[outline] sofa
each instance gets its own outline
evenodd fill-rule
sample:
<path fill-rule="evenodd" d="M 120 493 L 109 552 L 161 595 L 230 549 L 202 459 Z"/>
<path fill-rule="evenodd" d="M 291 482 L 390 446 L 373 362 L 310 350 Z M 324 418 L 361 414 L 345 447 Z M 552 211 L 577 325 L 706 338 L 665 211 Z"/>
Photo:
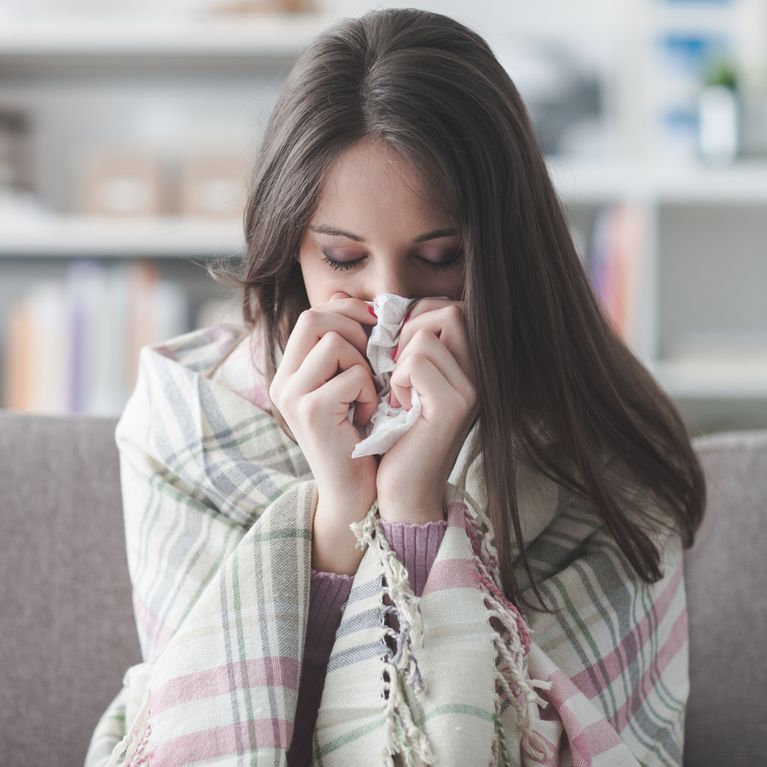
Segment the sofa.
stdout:
<path fill-rule="evenodd" d="M 118 455 L 114 441 L 115 417 L 42 415 L 0 410 L 0 765 L 27 767 L 81 767 L 95 722 L 121 687 L 124 670 L 141 660 L 133 614 L 122 517 Z M 698 436 L 693 440 L 709 481 L 707 515 L 693 548 L 684 553 L 690 638 L 690 694 L 687 713 L 684 764 L 696 767 L 753 767 L 767 763 L 767 661 L 763 658 L 767 621 L 767 429 Z"/>

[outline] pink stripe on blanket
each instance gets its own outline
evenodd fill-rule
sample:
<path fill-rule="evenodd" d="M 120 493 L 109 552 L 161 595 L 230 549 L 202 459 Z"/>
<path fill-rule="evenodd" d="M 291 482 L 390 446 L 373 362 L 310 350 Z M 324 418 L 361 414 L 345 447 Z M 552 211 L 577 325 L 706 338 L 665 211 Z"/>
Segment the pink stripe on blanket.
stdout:
<path fill-rule="evenodd" d="M 684 649 L 689 639 L 688 630 L 688 616 L 686 608 L 674 623 L 668 639 L 664 645 L 660 648 L 649 667 L 643 675 L 636 689 L 636 694 L 632 695 L 616 713 L 615 721 L 619 732 L 623 730 L 654 688 L 654 682 L 661 677 L 662 673 L 675 658 L 678 652 Z"/>
<path fill-rule="evenodd" d="M 152 709 L 157 713 L 178 705 L 183 705 L 191 701 L 223 695 L 235 690 L 266 686 L 275 687 L 285 687 L 298 691 L 300 667 L 295 658 L 284 656 L 253 659 L 245 662 L 239 661 L 174 678 L 162 685 L 152 693 Z"/>
<path fill-rule="evenodd" d="M 542 713 L 541 718 L 549 720 L 557 718 L 562 722 L 572 754 L 572 765 L 587 767 L 595 757 L 622 743 L 619 733 L 623 731 L 634 714 L 652 688 L 652 677 L 660 675 L 687 641 L 687 614 L 685 610 L 675 622 L 669 639 L 660 650 L 652 666 L 643 676 L 634 695 L 620 708 L 615 717 L 617 728 L 605 719 L 583 728 L 578 719 L 580 691 L 562 671 L 556 671 L 547 678 L 553 683 L 551 690 L 539 693 L 551 703 Z M 559 755 L 549 753 L 549 759 L 539 763 L 546 767 L 558 767 Z M 551 747 L 555 745 L 546 740 Z"/>
<path fill-rule="evenodd" d="M 260 383 L 251 388 L 235 390 L 236 394 L 254 404 L 264 411 L 272 412 L 271 406 L 272 404 L 267 391 Z"/>
<path fill-rule="evenodd" d="M 563 738 L 570 746 L 573 767 L 589 767 L 593 758 L 621 744 L 622 740 L 609 721 L 603 719 L 584 728 L 579 719 L 579 710 L 584 699 L 582 694 L 562 671 L 557 670 L 546 679 L 552 682 L 552 689 L 539 692 L 550 704 L 546 719 L 554 719 L 554 710 L 564 729 Z M 550 759 L 540 764 L 555 766 L 559 764 L 559 754 L 550 754 Z M 550 741 L 546 741 L 553 747 Z"/>
<path fill-rule="evenodd" d="M 236 331 L 228 325 L 223 323 L 219 323 L 207 327 L 207 336 L 209 340 L 215 342 L 224 341 L 228 343 L 233 338 L 236 336 Z M 219 344 L 223 347 L 225 344 Z"/>
<path fill-rule="evenodd" d="M 595 663 L 571 677 L 571 681 L 590 699 L 596 697 L 608 684 L 613 682 L 633 660 L 649 638 L 648 624 L 650 619 L 646 615 L 622 641 L 616 648 Z M 656 626 L 660 624 L 670 607 L 677 590 L 683 587 L 682 576 L 684 564 L 680 563 L 664 590 L 655 603 L 654 608 Z M 595 687 L 595 679 L 601 682 Z"/>
<path fill-rule="evenodd" d="M 212 759 L 224 756 L 250 754 L 258 748 L 266 747 L 288 749 L 294 726 L 292 721 L 269 718 L 242 722 L 201 730 L 177 737 L 158 745 L 149 756 L 148 764 L 169 765 L 178 765 Z"/>
<path fill-rule="evenodd" d="M 464 528 L 464 515 L 466 507 L 465 503 L 458 501 L 454 501 L 447 506 L 447 523 L 448 527 L 455 527 Z"/>
<path fill-rule="evenodd" d="M 437 559 L 433 562 L 421 595 L 423 597 L 430 593 L 447 589 L 462 588 L 476 588 L 480 582 L 479 574 L 472 559 L 455 559 L 441 560 Z M 464 515 L 465 503 L 456 500 L 447 506 L 447 528 L 464 528 Z"/>
<path fill-rule="evenodd" d="M 422 597 L 429 593 L 458 588 L 476 588 L 479 583 L 479 575 L 472 559 L 447 559 L 434 562 L 430 570 L 422 593 Z"/>
<path fill-rule="evenodd" d="M 623 742 L 609 722 L 603 720 L 594 723 L 583 729 L 580 734 L 570 741 L 571 761 L 572 767 L 591 767 L 593 759 L 599 755 L 609 751 Z"/>

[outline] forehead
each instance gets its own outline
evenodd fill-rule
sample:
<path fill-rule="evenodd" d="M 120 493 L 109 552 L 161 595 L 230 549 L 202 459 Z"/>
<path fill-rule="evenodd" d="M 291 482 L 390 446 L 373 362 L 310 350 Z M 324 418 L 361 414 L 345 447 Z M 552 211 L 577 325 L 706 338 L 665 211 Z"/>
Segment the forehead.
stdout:
<path fill-rule="evenodd" d="M 362 224 L 370 220 L 408 224 L 433 223 L 438 224 L 450 222 L 447 212 L 430 193 L 421 175 L 405 158 L 383 142 L 374 142 L 366 139 L 348 148 L 333 161 L 324 179 L 315 220 L 322 218 L 322 223 L 344 224 L 334 218 L 344 216 L 344 223 L 350 224 L 349 218 Z"/>

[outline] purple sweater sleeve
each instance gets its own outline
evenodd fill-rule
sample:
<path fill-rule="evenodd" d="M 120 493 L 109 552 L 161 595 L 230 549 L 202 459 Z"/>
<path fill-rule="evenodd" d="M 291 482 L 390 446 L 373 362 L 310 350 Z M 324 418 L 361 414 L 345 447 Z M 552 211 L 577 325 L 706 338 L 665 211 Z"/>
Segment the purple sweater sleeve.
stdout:
<path fill-rule="evenodd" d="M 294 734 L 288 754 L 288 767 L 308 767 L 311 762 L 312 736 L 323 689 L 328 660 L 342 616 L 343 607 L 350 593 L 353 577 L 312 569 L 308 622 L 304 657 L 299 688 Z M 429 572 L 445 532 L 447 521 L 443 520 L 421 524 L 397 523 L 382 520 L 381 524 L 385 535 L 395 553 L 407 570 L 411 588 L 417 596 L 421 596 Z"/>

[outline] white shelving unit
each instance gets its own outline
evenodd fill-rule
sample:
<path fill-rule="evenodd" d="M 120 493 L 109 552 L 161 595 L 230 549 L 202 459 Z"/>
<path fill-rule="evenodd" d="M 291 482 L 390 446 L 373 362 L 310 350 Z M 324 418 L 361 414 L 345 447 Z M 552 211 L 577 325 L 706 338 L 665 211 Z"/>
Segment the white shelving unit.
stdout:
<path fill-rule="evenodd" d="M 317 32 L 336 19 L 325 14 L 265 15 L 253 20 L 232 19 L 213 15 L 187 19 L 169 18 L 114 18 L 107 16 L 96 18 L 76 18 L 70 17 L 4 21 L 0 29 L 0 64 L 9 63 L 15 66 L 36 62 L 40 64 L 61 63 L 63 59 L 97 58 L 100 62 L 114 58 L 133 57 L 138 61 L 148 56 L 169 59 L 211 57 L 230 58 L 243 55 L 254 59 L 272 55 L 296 56 Z"/>
<path fill-rule="evenodd" d="M 620 202 L 640 206 L 647 223 L 647 236 L 643 246 L 641 275 L 637 282 L 638 302 L 643 308 L 637 317 L 635 350 L 668 392 L 679 400 L 711 400 L 721 403 L 755 400 L 767 411 L 767 299 L 756 298 L 754 309 L 762 314 L 753 325 L 753 332 L 724 334 L 712 328 L 708 331 L 718 343 L 717 350 L 701 348 L 696 356 L 693 352 L 669 354 L 668 328 L 664 328 L 660 314 L 665 310 L 661 294 L 664 260 L 673 258 L 682 263 L 687 279 L 675 286 L 684 291 L 688 303 L 695 301 L 695 288 L 707 279 L 696 267 L 695 251 L 674 247 L 679 235 L 679 227 L 673 224 L 681 215 L 698 220 L 701 228 L 711 227 L 721 235 L 720 222 L 730 226 L 725 235 L 733 240 L 733 252 L 738 249 L 739 220 L 750 221 L 751 239 L 767 238 L 767 226 L 763 212 L 767 207 L 767 164 L 750 163 L 721 168 L 644 166 L 638 163 L 607 168 L 552 159 L 549 163 L 550 173 L 561 198 L 572 211 L 575 219 L 600 206 Z M 711 309 L 723 315 L 735 310 L 737 297 L 723 292 L 720 304 Z M 737 268 L 732 252 L 714 254 L 723 272 L 732 274 Z M 767 295 L 767 268 L 760 273 L 762 295 Z M 744 269 L 737 275 L 746 283 L 753 271 Z M 756 261 L 765 251 L 753 251 Z M 694 242 L 702 239 L 698 229 Z"/>
<path fill-rule="evenodd" d="M 646 221 L 635 300 L 638 308 L 633 348 L 689 418 L 692 430 L 767 427 L 767 261 L 763 244 L 767 239 L 767 162 L 752 160 L 721 169 L 651 161 L 638 138 L 635 117 L 650 108 L 646 81 L 652 70 L 644 58 L 633 65 L 616 63 L 615 76 L 632 82 L 611 82 L 613 93 L 629 87 L 637 89 L 637 100 L 613 99 L 632 113 L 612 115 L 626 135 L 633 159 L 600 163 L 548 157 L 551 176 L 573 224 L 588 241 L 596 212 L 602 207 L 621 202 L 641 209 Z M 120 120 L 145 93 L 155 106 L 159 99 L 198 106 L 203 98 L 218 99 L 208 111 L 221 113 L 224 137 L 250 129 L 256 135 L 268 116 L 275 95 L 294 58 L 314 34 L 337 19 L 325 14 L 306 17 L 262 18 L 251 22 L 215 20 L 93 21 L 4 22 L 0 26 L 0 106 L 21 104 L 37 111 L 41 124 L 51 120 L 51 102 L 73 100 L 75 113 L 102 98 L 110 100 L 105 130 L 122 128 Z M 0 218 L 0 306 L 29 277 L 62 270 L 73 256 L 157 259 L 176 275 L 184 259 L 239 255 L 243 245 L 241 220 L 204 220 L 175 216 L 147 219 L 102 219 L 78 215 L 66 207 L 66 182 L 48 190 L 60 215 Z M 684 17 L 631 1 L 625 22 L 643 34 L 645 56 L 658 24 L 684 26 Z M 41 131 L 40 155 L 44 164 L 68 147 L 55 143 L 80 134 L 71 114 L 60 120 L 66 135 L 60 139 L 50 125 Z M 198 267 L 181 279 L 201 296 L 217 294 Z M 722 18 L 720 9 L 698 18 L 715 26 Z M 706 348 L 706 337 L 718 343 Z"/>
<path fill-rule="evenodd" d="M 0 257 L 50 258 L 54 257 L 69 258 L 76 256 L 174 258 L 237 255 L 243 251 L 244 243 L 241 220 L 205 220 L 200 218 L 173 216 L 122 220 L 117 218 L 73 215 L 69 216 L 20 218 L 3 222 L 0 244 Z"/>

